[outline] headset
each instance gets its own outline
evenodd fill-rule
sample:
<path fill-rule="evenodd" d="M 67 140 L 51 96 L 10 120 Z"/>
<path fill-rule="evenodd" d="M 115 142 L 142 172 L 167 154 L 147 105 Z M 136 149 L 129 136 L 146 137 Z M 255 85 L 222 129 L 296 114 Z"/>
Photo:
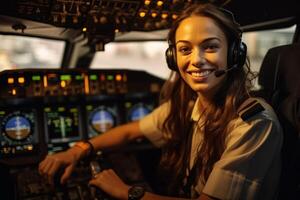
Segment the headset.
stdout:
<path fill-rule="evenodd" d="M 240 33 L 238 37 L 232 41 L 228 48 L 227 61 L 227 66 L 228 66 L 227 70 L 223 70 L 222 75 L 228 71 L 234 69 L 238 68 L 242 68 L 246 61 L 247 50 L 247 46 L 246 45 L 242 40 L 242 31 L 240 31 Z M 169 38 L 168 43 L 169 47 L 167 49 L 165 53 L 166 61 L 169 69 L 173 71 L 178 71 L 177 61 L 176 54 L 176 47 Z M 217 8 L 221 11 L 227 16 L 236 24 L 238 24 L 235 20 L 233 14 L 229 11 L 225 9 L 221 8 Z"/>

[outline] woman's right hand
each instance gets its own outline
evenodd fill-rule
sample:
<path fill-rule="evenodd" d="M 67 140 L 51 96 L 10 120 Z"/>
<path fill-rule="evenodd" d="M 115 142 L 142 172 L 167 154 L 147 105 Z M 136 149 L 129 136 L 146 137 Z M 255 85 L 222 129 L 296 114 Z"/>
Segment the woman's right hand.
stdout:
<path fill-rule="evenodd" d="M 60 184 L 64 184 L 70 176 L 74 168 L 81 157 L 82 153 L 81 149 L 77 147 L 73 147 L 66 151 L 57 153 L 52 155 L 48 155 L 39 165 L 39 173 L 46 179 L 49 184 L 54 185 L 54 177 L 56 173 L 57 173 L 60 168 L 64 169 L 62 176 L 60 178 Z"/>

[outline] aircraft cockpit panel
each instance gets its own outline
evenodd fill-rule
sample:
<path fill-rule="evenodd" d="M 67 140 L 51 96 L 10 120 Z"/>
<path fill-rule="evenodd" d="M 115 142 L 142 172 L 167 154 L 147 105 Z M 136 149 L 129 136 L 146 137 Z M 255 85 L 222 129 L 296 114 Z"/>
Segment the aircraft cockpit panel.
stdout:
<path fill-rule="evenodd" d="M 74 196 L 79 199 L 91 199 L 87 182 L 90 178 L 89 167 L 86 163 L 79 163 L 63 191 L 57 190 L 53 191 L 42 179 L 38 174 L 37 165 L 46 155 L 66 150 L 72 146 L 77 141 L 91 138 L 103 133 L 118 125 L 139 119 L 153 110 L 158 104 L 158 95 L 164 81 L 145 72 L 129 70 L 83 70 L 71 69 L 67 70 L 41 69 L 33 70 L 11 70 L 0 72 L 1 89 L 0 94 L 0 167 L 7 168 L 6 176 L 13 180 L 9 186 L 17 191 L 12 198 L 19 199 L 26 199 L 35 198 L 40 199 L 59 196 L 67 198 Z M 127 153 L 117 155 L 113 153 L 110 162 L 114 164 L 114 168 L 118 171 L 122 171 L 125 179 L 130 182 L 143 182 L 143 176 L 137 160 L 133 155 L 136 149 L 148 151 L 152 146 L 146 141 L 137 141 L 136 141 L 123 148 Z M 80 191 L 86 193 L 80 198 Z"/>

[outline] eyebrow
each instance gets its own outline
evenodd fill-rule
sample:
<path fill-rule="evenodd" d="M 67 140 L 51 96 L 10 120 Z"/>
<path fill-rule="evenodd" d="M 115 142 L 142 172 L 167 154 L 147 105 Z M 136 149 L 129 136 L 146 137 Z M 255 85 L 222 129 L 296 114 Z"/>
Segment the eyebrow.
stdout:
<path fill-rule="evenodd" d="M 202 43 L 209 42 L 207 41 L 215 40 L 215 39 L 219 41 L 221 41 L 221 39 L 217 37 L 209 37 L 211 38 L 207 38 L 200 42 Z M 191 43 L 187 40 L 178 40 L 176 43 L 176 45 L 181 42 L 184 43 Z"/>

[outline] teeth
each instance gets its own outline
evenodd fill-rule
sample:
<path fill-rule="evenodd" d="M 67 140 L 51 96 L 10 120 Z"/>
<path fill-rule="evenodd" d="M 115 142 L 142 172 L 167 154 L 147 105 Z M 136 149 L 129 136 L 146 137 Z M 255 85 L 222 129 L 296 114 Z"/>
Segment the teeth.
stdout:
<path fill-rule="evenodd" d="M 210 71 L 206 70 L 208 71 L 198 72 L 192 72 L 191 75 L 195 77 L 199 77 L 206 76 L 212 72 Z"/>

